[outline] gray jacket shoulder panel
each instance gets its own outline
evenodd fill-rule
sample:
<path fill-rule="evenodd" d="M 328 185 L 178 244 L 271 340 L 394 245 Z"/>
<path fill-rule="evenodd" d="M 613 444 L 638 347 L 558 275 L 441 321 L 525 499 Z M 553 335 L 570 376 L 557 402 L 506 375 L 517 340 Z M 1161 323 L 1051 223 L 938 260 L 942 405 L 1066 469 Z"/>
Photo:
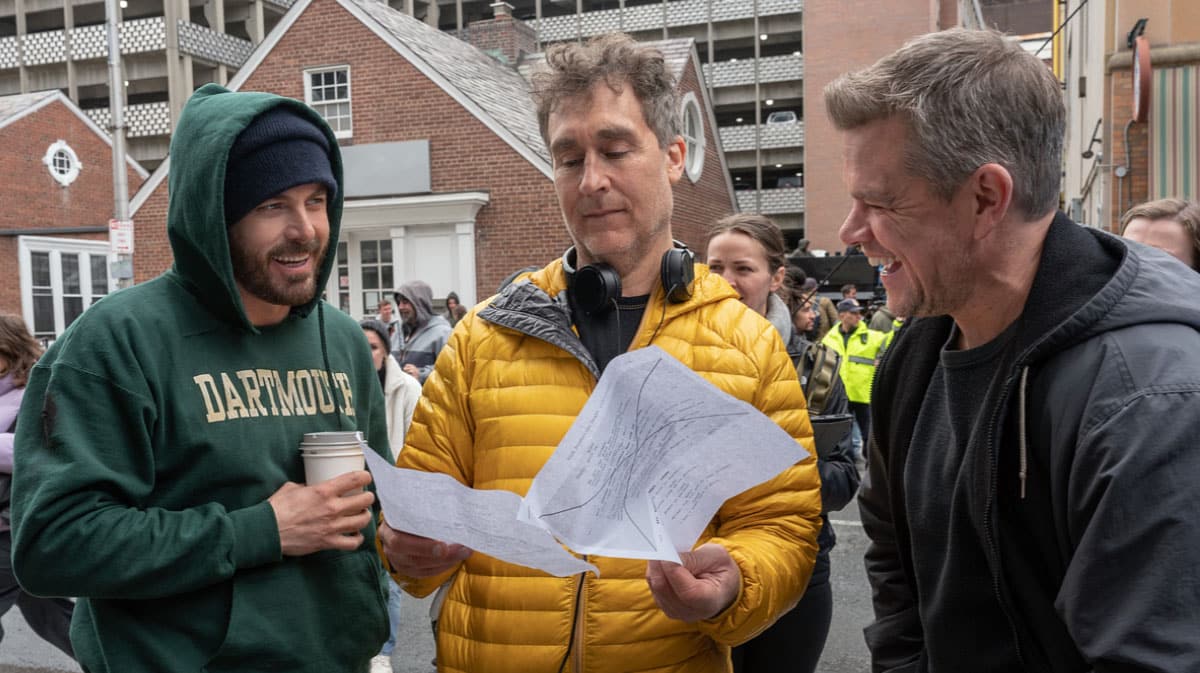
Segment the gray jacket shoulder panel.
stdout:
<path fill-rule="evenodd" d="M 494 324 L 514 330 L 562 348 L 580 361 L 599 379 L 600 371 L 596 361 L 583 345 L 572 328 L 572 320 L 565 291 L 554 297 L 526 279 L 508 285 L 490 304 L 478 313 L 479 317 Z"/>

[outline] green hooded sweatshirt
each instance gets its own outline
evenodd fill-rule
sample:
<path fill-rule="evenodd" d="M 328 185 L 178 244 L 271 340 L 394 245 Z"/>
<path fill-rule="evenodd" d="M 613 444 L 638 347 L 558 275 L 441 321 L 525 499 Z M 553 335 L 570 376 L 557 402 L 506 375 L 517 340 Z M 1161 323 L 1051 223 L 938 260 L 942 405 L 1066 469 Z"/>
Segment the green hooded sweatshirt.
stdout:
<path fill-rule="evenodd" d="M 328 136 L 338 193 L 328 201 L 330 240 L 317 285 L 323 288 L 333 268 L 342 207 L 342 167 L 334 136 L 316 113 L 295 100 L 259 93 L 233 93 L 208 84 L 189 99 L 172 141 L 168 230 L 176 264 L 160 277 L 104 298 L 82 314 L 40 360 L 30 379 L 18 422 L 13 493 L 13 568 L 22 586 L 35 595 L 79 596 L 71 633 L 77 659 L 91 673 L 274 671 L 319 673 L 365 671 L 387 636 L 386 584 L 374 547 L 375 525 L 364 530 L 364 545 L 352 552 L 329 550 L 301 557 L 282 557 L 275 513 L 266 499 L 286 483 L 305 481 L 298 445 L 306 432 L 358 429 L 380 455 L 389 455 L 383 399 L 362 330 L 353 319 L 318 299 L 296 309 L 280 324 L 256 329 L 247 319 L 233 275 L 222 203 L 226 158 L 236 137 L 256 115 L 276 106 L 289 106 L 312 120 Z"/>

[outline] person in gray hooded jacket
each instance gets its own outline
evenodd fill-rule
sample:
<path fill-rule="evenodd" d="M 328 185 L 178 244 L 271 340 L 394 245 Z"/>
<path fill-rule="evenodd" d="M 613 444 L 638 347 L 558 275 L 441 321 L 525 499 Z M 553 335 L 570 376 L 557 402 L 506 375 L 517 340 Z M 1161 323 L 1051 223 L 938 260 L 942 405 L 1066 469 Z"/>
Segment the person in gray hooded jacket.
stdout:
<path fill-rule="evenodd" d="M 435 314 L 432 307 L 432 290 L 428 284 L 419 280 L 406 283 L 395 291 L 396 305 L 402 319 L 403 345 L 398 358 L 403 370 L 416 378 L 423 384 L 430 374 L 439 353 L 446 343 L 452 331 L 452 327 L 445 317 Z"/>
<path fill-rule="evenodd" d="M 1042 62 L 997 32 L 954 29 L 919 37 L 864 71 L 844 75 L 825 89 L 826 108 L 845 139 L 845 175 L 853 206 L 839 233 L 846 245 L 858 245 L 880 270 L 892 311 L 911 317 L 880 361 L 872 389 L 869 471 L 859 498 L 876 619 L 865 631 L 874 672 L 1200 672 L 1200 492 L 1193 480 L 1200 471 L 1200 304 L 1200 277 L 1166 255 L 1074 223 L 1058 210 L 1065 112 L 1059 83 Z"/>

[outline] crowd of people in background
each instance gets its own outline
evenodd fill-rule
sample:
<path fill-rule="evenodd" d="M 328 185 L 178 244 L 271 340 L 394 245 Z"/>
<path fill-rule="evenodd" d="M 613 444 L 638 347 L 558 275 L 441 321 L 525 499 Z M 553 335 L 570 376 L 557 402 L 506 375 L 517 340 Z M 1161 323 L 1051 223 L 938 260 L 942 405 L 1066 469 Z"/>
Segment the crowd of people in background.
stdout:
<path fill-rule="evenodd" d="M 845 142 L 845 179 L 853 203 L 839 236 L 878 268 L 887 301 L 864 307 L 853 284 L 834 293 L 789 264 L 778 225 L 762 215 L 730 215 L 712 223 L 701 259 L 672 237 L 673 191 L 686 165 L 675 87 L 661 53 L 620 34 L 551 46 L 533 81 L 537 112 L 571 246 L 560 258 L 514 272 L 479 306 L 464 307 L 455 291 L 408 279 L 358 322 L 321 300 L 339 234 L 344 186 L 336 137 L 319 114 L 291 99 L 206 85 L 187 102 L 173 139 L 168 226 L 176 264 L 161 277 L 99 300 L 43 353 L 19 317 L 0 315 L 0 500 L 12 507 L 0 513 L 0 614 L 17 604 L 36 632 L 95 673 L 179 670 L 391 671 L 402 594 L 432 595 L 438 669 L 481 672 L 516 657 L 522 670 L 741 672 L 816 671 L 835 610 L 830 553 L 837 540 L 828 516 L 859 497 L 876 618 L 864 631 L 874 671 L 1195 670 L 1200 667 L 1199 492 L 1187 479 L 1200 471 L 1200 302 L 1200 205 L 1175 198 L 1145 203 L 1124 214 L 1119 237 L 1077 226 L 1057 209 L 1064 112 L 1059 84 L 1039 60 L 995 32 L 954 29 L 919 37 L 867 69 L 841 76 L 825 89 L 825 110 Z M 348 430 L 399 467 L 445 474 L 471 487 L 526 492 L 615 356 L 655 344 L 723 392 L 755 406 L 811 454 L 774 478 L 726 501 L 681 564 L 588 556 L 601 572 L 561 578 L 401 529 L 382 514 L 365 469 L 306 485 L 296 447 L 304 433 Z"/>

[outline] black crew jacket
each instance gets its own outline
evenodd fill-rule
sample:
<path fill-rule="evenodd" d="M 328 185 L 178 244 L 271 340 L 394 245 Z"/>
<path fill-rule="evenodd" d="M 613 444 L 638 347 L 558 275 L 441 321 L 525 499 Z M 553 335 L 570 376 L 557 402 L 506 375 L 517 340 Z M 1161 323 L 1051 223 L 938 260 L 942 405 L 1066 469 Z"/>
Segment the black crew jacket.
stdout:
<path fill-rule="evenodd" d="M 964 519 L 977 532 L 997 600 L 1008 619 L 1023 671 L 1200 672 L 1200 445 L 1200 275 L 1158 250 L 1077 225 L 1059 212 L 1048 230 L 1032 289 L 984 401 L 986 428 L 973 434 L 963 457 L 975 480 L 968 487 L 968 507 L 950 514 Z M 923 551 L 913 548 L 903 503 L 930 485 L 902 483 L 907 452 L 926 388 L 954 322 L 948 316 L 908 320 L 881 361 L 873 387 L 870 468 L 859 495 L 862 522 L 871 540 L 865 559 L 877 618 L 865 631 L 874 671 L 943 673 L 930 662 L 925 644 L 939 639 L 939 623 L 924 620 L 918 610 L 913 570 Z"/>

